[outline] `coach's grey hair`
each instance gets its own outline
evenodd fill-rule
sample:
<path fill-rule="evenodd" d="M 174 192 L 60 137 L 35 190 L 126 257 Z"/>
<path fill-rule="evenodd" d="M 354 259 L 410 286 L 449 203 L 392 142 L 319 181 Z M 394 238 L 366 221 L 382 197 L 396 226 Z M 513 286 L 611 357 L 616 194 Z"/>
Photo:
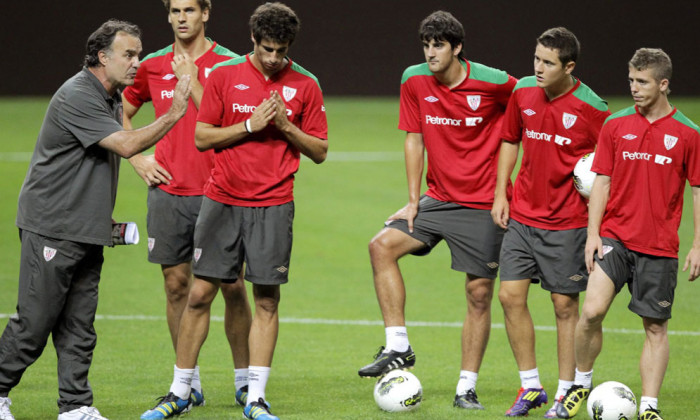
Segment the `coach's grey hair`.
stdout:
<path fill-rule="evenodd" d="M 104 23 L 95 31 L 89 36 L 86 46 L 86 54 L 84 58 L 83 65 L 87 67 L 96 67 L 100 64 L 99 55 L 100 51 L 110 52 L 116 33 L 123 32 L 135 37 L 140 38 L 141 34 L 139 27 L 131 23 L 114 19 L 111 19 Z"/>

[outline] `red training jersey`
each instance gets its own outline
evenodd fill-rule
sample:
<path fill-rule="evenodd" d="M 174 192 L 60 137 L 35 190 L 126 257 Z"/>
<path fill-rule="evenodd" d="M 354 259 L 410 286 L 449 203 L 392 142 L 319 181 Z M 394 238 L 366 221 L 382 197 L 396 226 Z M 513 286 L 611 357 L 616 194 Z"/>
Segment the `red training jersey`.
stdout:
<path fill-rule="evenodd" d="M 587 201 L 576 191 L 572 178 L 574 168 L 580 157 L 594 150 L 600 130 L 605 120 L 610 114 L 607 104 L 579 79 L 567 93 L 550 101 L 542 88 L 536 86 L 536 80 L 533 75 L 519 80 L 510 99 L 504 120 L 502 138 L 513 143 L 521 142 L 523 150 L 520 169 L 516 179 L 510 204 L 510 217 L 523 224 L 541 229 L 554 230 L 576 229 L 587 226 Z"/>
<path fill-rule="evenodd" d="M 493 202 L 493 192 L 495 188 L 502 116 L 513 88 L 517 80 L 503 71 L 469 61 L 460 61 L 467 73 L 465 80 L 459 85 L 451 89 L 439 82 L 425 63 L 407 68 L 401 79 L 399 129 L 412 133 L 422 133 L 427 154 L 428 164 L 426 176 L 428 188 L 427 195 L 435 199 L 479 209 L 491 209 Z"/>
<path fill-rule="evenodd" d="M 271 90 L 277 90 L 285 102 L 288 118 L 305 133 L 318 138 L 327 139 L 327 122 L 321 89 L 315 76 L 290 60 L 287 66 L 268 79 L 252 64 L 250 54 L 218 65 L 210 75 L 199 110 L 198 121 L 222 127 L 244 122 L 264 99 L 269 98 Z M 300 152 L 272 123 L 263 130 L 250 135 L 228 147 L 216 150 L 213 170 L 205 188 L 205 195 L 213 200 L 226 204 L 249 207 L 280 205 L 292 201 L 294 175 L 299 168 Z"/>
<path fill-rule="evenodd" d="M 629 249 L 642 253 L 663 257 L 677 258 L 679 245 L 678 231 L 682 213 L 686 178 L 692 186 L 700 186 L 700 128 L 675 108 L 670 114 L 651 123 L 634 106 L 617 112 L 608 119 L 602 129 L 592 169 L 596 173 L 611 177 L 610 194 L 602 221 L 600 235 L 619 240 Z"/>
<path fill-rule="evenodd" d="M 159 188 L 173 195 L 190 196 L 203 195 L 204 186 L 211 173 L 214 155 L 213 151 L 199 152 L 194 145 L 194 134 L 197 116 L 197 108 L 190 97 L 186 113 L 174 126 L 155 146 L 155 160 L 173 176 L 169 185 L 160 184 Z M 128 102 L 137 107 L 142 106 L 144 102 L 153 101 L 156 118 L 168 112 L 171 105 L 177 78 L 173 73 L 171 64 L 173 60 L 173 46 L 171 45 L 145 57 L 142 61 L 136 76 L 134 85 L 127 87 L 124 91 L 124 96 Z M 212 41 L 212 47 L 194 62 L 198 68 L 198 78 L 203 87 L 214 65 L 239 56 Z"/>

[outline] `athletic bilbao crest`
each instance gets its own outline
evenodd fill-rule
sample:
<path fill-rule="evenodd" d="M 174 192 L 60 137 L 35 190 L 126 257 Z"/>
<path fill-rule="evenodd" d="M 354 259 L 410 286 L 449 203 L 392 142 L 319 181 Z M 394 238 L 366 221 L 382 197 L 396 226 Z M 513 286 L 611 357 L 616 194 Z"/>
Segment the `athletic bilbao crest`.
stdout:
<path fill-rule="evenodd" d="M 195 248 L 194 251 L 194 255 L 193 255 L 195 263 L 196 261 L 197 263 L 200 258 L 202 253 L 202 249 L 200 248 Z"/>
<path fill-rule="evenodd" d="M 148 250 L 150 253 L 153 249 L 155 244 L 155 238 L 149 237 L 148 240 Z"/>
<path fill-rule="evenodd" d="M 480 104 L 481 96 L 479 95 L 467 95 L 467 101 L 470 108 L 474 111 L 475 111 L 479 108 Z"/>
<path fill-rule="evenodd" d="M 292 100 L 296 94 L 298 90 L 287 86 L 283 86 L 283 95 L 284 99 L 288 102 Z"/>
<path fill-rule="evenodd" d="M 54 258 L 57 252 L 57 250 L 56 249 L 45 246 L 43 250 L 43 254 L 45 261 L 49 262 L 50 261 Z"/>
<path fill-rule="evenodd" d="M 667 150 L 671 150 L 676 144 L 678 140 L 678 138 L 677 137 L 666 134 L 664 138 L 664 143 L 665 147 Z"/>
<path fill-rule="evenodd" d="M 563 113 L 562 120 L 564 127 L 567 129 L 571 128 L 575 123 L 577 119 L 577 116 L 567 113 Z"/>
<path fill-rule="evenodd" d="M 208 78 L 210 73 L 211 73 L 212 69 L 212 68 L 205 67 L 205 71 L 204 72 L 205 78 Z"/>

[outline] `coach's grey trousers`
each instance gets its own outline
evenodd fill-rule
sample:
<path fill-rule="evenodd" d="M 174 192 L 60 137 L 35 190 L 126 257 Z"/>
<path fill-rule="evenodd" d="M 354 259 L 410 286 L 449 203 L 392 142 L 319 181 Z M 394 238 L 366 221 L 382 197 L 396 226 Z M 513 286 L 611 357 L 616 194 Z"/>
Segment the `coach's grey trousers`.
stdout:
<path fill-rule="evenodd" d="M 17 313 L 11 317 L 0 339 L 0 396 L 7 396 L 11 389 L 18 384 L 24 372 L 42 353 L 50 333 L 57 353 L 59 398 L 57 402 L 61 413 L 86 405 L 91 406 L 94 398 L 87 376 L 96 342 L 96 335 L 93 325 L 98 299 L 98 287 L 103 260 L 103 247 L 99 246 L 49 238 L 26 231 L 21 231 L 21 255 Z"/>

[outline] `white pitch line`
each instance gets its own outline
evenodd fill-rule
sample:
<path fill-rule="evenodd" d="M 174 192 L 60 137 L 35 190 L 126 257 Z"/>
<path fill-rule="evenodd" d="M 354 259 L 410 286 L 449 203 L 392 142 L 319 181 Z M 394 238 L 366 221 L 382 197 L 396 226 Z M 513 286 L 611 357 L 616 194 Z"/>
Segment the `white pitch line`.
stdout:
<path fill-rule="evenodd" d="M 322 325 L 340 325 L 363 326 L 383 326 L 382 320 L 351 320 L 331 319 L 309 318 L 298 318 L 286 317 L 280 319 L 280 323 L 293 324 Z M 116 321 L 155 321 L 162 322 L 167 320 L 164 316 L 130 315 L 103 315 L 97 314 L 95 320 Z M 462 322 L 438 322 L 416 321 L 408 321 L 406 326 L 413 327 L 456 328 L 462 328 Z M 644 334 L 643 329 L 605 328 L 603 332 L 617 334 L 636 334 L 640 335 Z M 667 334 L 677 336 L 691 336 L 700 337 L 700 331 L 681 331 L 669 330 Z M 541 331 L 556 331 L 556 327 L 552 326 L 535 326 L 535 329 Z M 504 324 L 498 323 L 493 323 L 491 329 L 505 329 Z M 212 316 L 211 320 L 217 322 L 223 322 L 224 318 L 220 316 Z M 8 318 L 15 314 L 0 314 L 0 319 Z"/>

